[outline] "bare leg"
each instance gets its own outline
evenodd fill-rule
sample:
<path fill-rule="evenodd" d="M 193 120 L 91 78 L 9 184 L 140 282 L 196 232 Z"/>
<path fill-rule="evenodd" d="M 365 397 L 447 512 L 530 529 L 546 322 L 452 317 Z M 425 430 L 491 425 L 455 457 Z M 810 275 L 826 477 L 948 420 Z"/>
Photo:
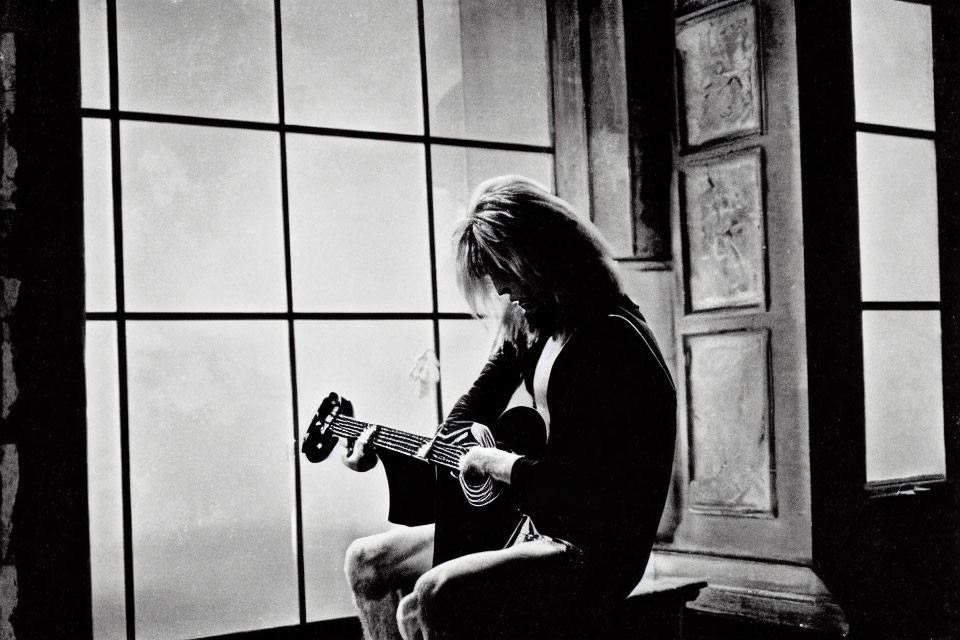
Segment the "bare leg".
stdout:
<path fill-rule="evenodd" d="M 434 525 L 425 525 L 418 527 L 402 527 L 354 541 L 347 550 L 345 564 L 345 573 L 358 609 L 365 637 L 371 640 L 395 640 L 400 638 L 396 617 L 397 606 L 401 595 L 400 590 L 409 587 L 432 566 L 433 554 Z"/>
<path fill-rule="evenodd" d="M 401 599 L 397 611 L 397 622 L 404 640 L 442 640 L 446 638 L 478 638 L 553 637 L 543 626 L 555 622 L 557 612 L 572 611 L 578 600 L 578 580 L 576 561 L 562 544 L 543 539 L 501 550 L 476 553 L 451 560 L 429 570 L 418 579 L 412 592 Z"/>

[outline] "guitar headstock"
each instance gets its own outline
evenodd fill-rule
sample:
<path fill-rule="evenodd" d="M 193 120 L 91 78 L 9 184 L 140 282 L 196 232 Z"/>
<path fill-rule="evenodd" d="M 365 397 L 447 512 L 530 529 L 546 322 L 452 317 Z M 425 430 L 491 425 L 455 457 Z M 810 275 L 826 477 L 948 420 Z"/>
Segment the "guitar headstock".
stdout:
<path fill-rule="evenodd" d="M 331 392 L 322 402 L 311 422 L 302 443 L 301 450 L 310 462 L 317 463 L 327 458 L 339 440 L 333 434 L 330 428 L 331 423 L 340 415 L 353 416 L 353 406 L 350 401 L 340 397 L 337 393 Z"/>

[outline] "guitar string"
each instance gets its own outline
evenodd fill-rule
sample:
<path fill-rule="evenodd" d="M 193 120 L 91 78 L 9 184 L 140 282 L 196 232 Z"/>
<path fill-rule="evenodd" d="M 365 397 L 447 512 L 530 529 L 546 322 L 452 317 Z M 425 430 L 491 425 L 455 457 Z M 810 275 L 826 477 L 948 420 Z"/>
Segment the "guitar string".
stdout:
<path fill-rule="evenodd" d="M 343 437 L 354 438 L 360 436 L 365 429 L 371 426 L 377 427 L 378 444 L 387 450 L 409 455 L 415 455 L 416 451 L 430 439 L 428 438 L 378 425 L 373 425 L 343 416 L 338 416 L 335 421 L 336 425 L 342 427 L 345 432 Z M 462 447 L 436 442 L 428 455 L 428 460 L 455 469 L 459 468 L 459 459 L 465 451 Z"/>
<path fill-rule="evenodd" d="M 335 422 L 337 422 L 355 429 L 355 433 L 348 437 L 358 437 L 363 431 L 372 426 L 377 428 L 377 432 L 383 437 L 391 436 L 393 440 L 407 445 L 414 451 L 426 442 L 426 438 L 420 438 L 413 434 L 407 434 L 398 431 L 396 437 L 389 428 L 367 423 L 343 416 L 338 416 Z"/>
<path fill-rule="evenodd" d="M 358 437 L 368 428 L 375 427 L 377 441 L 375 445 L 382 449 L 408 455 L 412 455 L 431 439 L 425 436 L 364 422 L 345 416 L 337 416 L 330 425 L 336 435 L 338 430 L 343 437 Z M 435 441 L 427 455 L 429 461 L 454 470 L 459 469 L 459 458 L 466 452 L 463 447 Z M 464 478 L 460 476 L 460 483 L 468 501 L 476 506 L 484 506 L 496 499 L 497 494 L 490 479 L 478 486 L 472 486 L 464 482 Z"/>
<path fill-rule="evenodd" d="M 377 427 L 378 439 L 381 445 L 389 442 L 402 449 L 389 449 L 409 455 L 415 455 L 416 451 L 429 441 L 428 437 L 361 421 L 340 414 L 336 419 L 337 426 L 347 430 L 344 437 L 357 437 L 367 428 L 371 426 Z M 455 470 L 459 465 L 459 459 L 465 452 L 465 448 L 441 442 L 435 442 L 428 455 L 428 460 L 451 466 Z M 353 432 L 349 431 L 352 426 Z"/>
<path fill-rule="evenodd" d="M 388 440 L 410 446 L 409 453 L 413 454 L 431 439 L 427 437 L 379 425 L 374 425 L 344 416 L 338 416 L 336 420 L 346 425 L 350 425 L 357 429 L 356 435 L 351 435 L 347 437 L 356 437 L 371 425 L 377 428 L 377 433 L 382 440 Z M 442 442 L 437 440 L 431 448 L 430 453 L 436 452 L 442 454 L 450 461 L 458 460 L 466 451 L 463 447 Z"/>
<path fill-rule="evenodd" d="M 345 424 L 349 424 L 357 429 L 356 436 L 352 435 L 348 437 L 355 437 L 360 435 L 363 431 L 372 426 L 377 427 L 377 439 L 395 443 L 408 449 L 408 453 L 413 454 L 427 442 L 426 438 L 420 438 L 413 434 L 408 434 L 404 432 L 396 431 L 377 425 L 371 425 L 358 421 L 341 417 L 337 419 Z"/>
<path fill-rule="evenodd" d="M 411 446 L 411 441 L 407 438 L 399 438 L 389 432 L 379 431 L 374 444 L 390 443 L 404 448 L 402 452 L 415 457 L 417 452 L 423 444 L 418 442 L 415 446 Z M 451 452 L 442 447 L 439 449 L 432 449 L 427 455 L 427 460 L 449 466 L 455 469 L 459 467 L 459 458 L 462 452 Z"/>
<path fill-rule="evenodd" d="M 477 506 L 484 506 L 496 499 L 497 493 L 489 477 L 479 486 L 472 486 L 465 482 L 463 477 L 460 477 L 460 484 L 469 502 Z M 396 450 L 388 446 L 384 446 L 384 442 L 391 441 L 395 443 L 399 440 L 401 446 L 407 446 L 405 453 L 413 453 L 409 446 L 411 442 L 417 442 L 426 443 L 428 439 L 420 436 L 378 425 L 372 425 L 378 428 L 378 446 L 388 450 Z M 370 424 L 339 416 L 333 421 L 333 426 L 342 428 L 349 431 L 347 437 L 359 436 Z M 455 470 L 459 469 L 459 458 L 452 458 L 448 455 L 441 455 L 430 460 L 442 465 L 445 461 L 449 467 Z M 462 448 L 457 447 L 443 443 L 436 443 L 445 448 L 458 449 L 462 455 Z M 435 452 L 432 448 L 430 453 Z M 438 453 L 444 454 L 442 450 Z"/>
<path fill-rule="evenodd" d="M 389 438 L 383 438 L 381 437 L 376 444 L 381 449 L 411 456 L 415 455 L 415 449 L 412 449 L 404 443 L 391 442 Z M 459 467 L 459 459 L 444 455 L 442 456 L 430 456 L 429 461 L 456 471 Z M 341 435 L 345 437 L 351 438 L 359 436 L 361 432 L 347 432 Z"/>
<path fill-rule="evenodd" d="M 376 427 L 381 437 L 385 437 L 389 436 L 396 440 L 401 440 L 410 444 L 414 451 L 430 441 L 429 437 L 411 433 L 396 429 L 364 422 L 344 416 L 338 416 L 337 420 L 355 426 L 361 431 L 370 426 Z M 466 449 L 458 445 L 449 444 L 441 441 L 436 441 L 431 448 L 431 452 L 436 451 L 447 453 L 454 456 L 458 456 L 464 454 Z"/>

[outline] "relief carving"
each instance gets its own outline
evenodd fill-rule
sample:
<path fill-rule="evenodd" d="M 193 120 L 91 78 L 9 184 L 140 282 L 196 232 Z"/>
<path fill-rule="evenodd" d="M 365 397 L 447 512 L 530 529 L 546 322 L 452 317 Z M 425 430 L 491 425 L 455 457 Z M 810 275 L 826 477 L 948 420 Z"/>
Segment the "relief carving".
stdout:
<path fill-rule="evenodd" d="M 688 497 L 692 512 L 771 517 L 775 512 L 775 502 L 768 364 L 768 333 L 764 331 L 739 331 L 710 335 L 688 336 L 685 341 L 687 376 L 690 483 Z"/>
<path fill-rule="evenodd" d="M 684 148 L 696 147 L 715 141 L 758 132 L 761 128 L 761 96 L 755 7 L 748 2 L 703 14 L 679 23 L 676 36 L 678 59 L 678 86 L 681 93 L 681 128 Z"/>
<path fill-rule="evenodd" d="M 731 155 L 710 164 L 689 166 L 682 174 L 683 233 L 688 312 L 737 307 L 763 307 L 765 303 L 765 238 L 761 155 L 758 148 L 747 152 Z"/>

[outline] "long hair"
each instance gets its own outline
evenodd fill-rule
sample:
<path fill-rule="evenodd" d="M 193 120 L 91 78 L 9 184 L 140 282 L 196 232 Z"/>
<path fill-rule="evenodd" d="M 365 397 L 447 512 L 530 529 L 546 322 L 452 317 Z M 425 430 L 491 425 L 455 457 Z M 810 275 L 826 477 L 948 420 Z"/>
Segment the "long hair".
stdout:
<path fill-rule="evenodd" d="M 508 175 L 488 180 L 477 186 L 470 203 L 467 217 L 458 227 L 454 237 L 458 285 L 475 315 L 499 318 L 502 329 L 502 340 L 515 341 L 524 334 L 529 341 L 545 335 L 569 334 L 579 324 L 602 309 L 604 304 L 622 292 L 621 283 L 608 248 L 593 225 L 578 218 L 568 203 L 552 194 L 534 181 L 520 176 Z M 536 296 L 538 311 L 531 315 L 525 314 L 514 305 L 504 306 L 491 285 L 490 276 L 504 274 L 521 283 Z"/>

